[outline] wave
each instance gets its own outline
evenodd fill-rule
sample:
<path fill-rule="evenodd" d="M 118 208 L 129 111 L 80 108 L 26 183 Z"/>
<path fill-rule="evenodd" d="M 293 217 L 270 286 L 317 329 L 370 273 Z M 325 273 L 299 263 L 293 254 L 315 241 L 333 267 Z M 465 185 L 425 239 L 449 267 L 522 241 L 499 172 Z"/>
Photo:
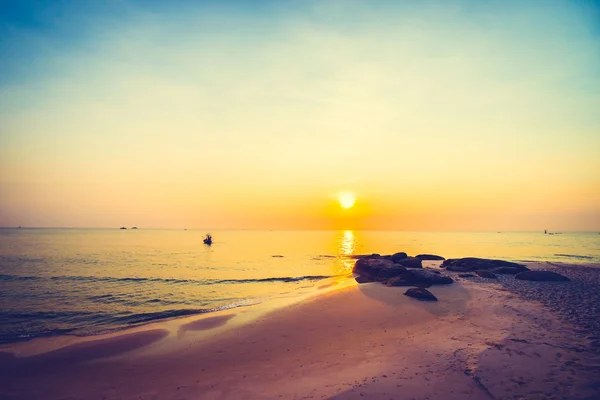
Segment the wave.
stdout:
<path fill-rule="evenodd" d="M 37 280 L 41 280 L 41 278 L 40 277 L 32 276 L 17 276 L 0 274 L 0 281 L 16 281 Z"/>
<path fill-rule="evenodd" d="M 86 311 L 75 312 L 61 311 L 63 312 L 55 311 L 33 311 L 29 312 L 25 311 L 21 312 L 12 312 L 8 310 L 0 310 L 0 321 L 13 320 L 23 320 L 27 321 L 34 320 L 47 320 L 66 319 L 70 319 L 74 317 L 88 317 L 97 314 L 93 312 L 84 312 Z"/>
<path fill-rule="evenodd" d="M 156 312 L 140 313 L 120 316 L 103 313 L 83 312 L 22 312 L 18 313 L 0 312 L 0 321 L 6 323 L 37 321 L 49 321 L 53 325 L 62 326 L 52 329 L 45 328 L 41 329 L 33 326 L 14 330 L 10 332 L 0 332 L 0 344 L 25 341 L 37 338 L 65 335 L 78 336 L 88 336 L 112 332 L 125 329 L 131 326 L 145 324 L 165 319 L 206 313 L 217 311 L 217 309 L 173 309 Z M 105 329 L 90 331 L 93 327 L 97 328 L 101 326 Z M 233 305 L 227 308 L 239 307 L 241 305 Z M 72 325 L 68 328 L 64 328 L 65 325 Z"/>
<path fill-rule="evenodd" d="M 268 283 L 269 282 L 285 282 L 289 283 L 303 281 L 315 281 L 335 277 L 335 275 L 328 276 L 324 275 L 311 275 L 295 277 L 276 277 L 252 279 L 242 279 L 202 280 L 186 279 L 164 278 L 145 278 L 127 277 L 123 278 L 109 277 L 77 276 L 54 276 L 50 277 L 28 276 L 20 276 L 0 274 L 0 281 L 26 281 L 30 280 L 37 281 L 49 280 L 56 281 L 64 280 L 68 281 L 107 282 L 112 282 L 117 283 L 121 282 L 134 283 L 143 283 L 147 282 L 156 283 L 181 284 L 211 285 L 220 284 Z"/>
<path fill-rule="evenodd" d="M 312 275 L 307 276 L 293 277 L 279 277 L 256 279 L 252 279 L 230 280 L 216 280 L 211 284 L 228 283 L 253 283 L 276 282 L 295 282 L 307 280 L 312 281 L 320 280 L 330 278 L 336 276 Z"/>
<path fill-rule="evenodd" d="M 120 317 L 114 319 L 117 323 L 130 325 L 150 322 L 165 319 L 200 314 L 207 313 L 213 311 L 212 309 L 171 309 L 173 310 L 168 310 L 156 312 L 142 313 L 138 313 Z"/>
<path fill-rule="evenodd" d="M 220 290 L 229 291 L 229 285 L 265 285 L 274 284 L 295 286 L 303 282 L 318 281 L 336 276 L 324 275 L 285 276 L 247 279 L 185 279 L 145 277 L 104 277 L 66 275 L 60 276 L 23 276 L 7 273 L 0 275 L 0 285 L 17 293 L 28 291 L 23 286 L 37 288 L 30 293 L 37 299 L 43 299 L 46 295 L 52 301 L 56 301 L 54 293 L 60 293 L 60 287 L 66 287 L 76 292 L 81 306 L 74 307 L 68 304 L 57 310 L 39 310 L 37 305 L 31 306 L 15 303 L 15 307 L 0 308 L 0 343 L 9 343 L 25 341 L 37 338 L 63 335 L 86 336 L 112 332 L 165 319 L 189 316 L 240 307 L 248 306 L 262 302 L 264 298 L 237 298 L 226 294 L 218 299 L 209 297 L 201 302 L 169 297 L 169 293 L 184 291 L 192 287 L 197 287 L 196 291 L 204 291 L 210 285 L 222 285 Z M 80 287 L 86 287 L 97 286 L 105 289 L 98 293 L 88 293 Z M 0 293 L 1 297 L 9 292 Z M 237 293 L 239 286 L 233 289 Z"/>
<path fill-rule="evenodd" d="M 587 259 L 591 260 L 595 258 L 592 256 L 579 255 L 565 254 L 554 254 L 555 256 L 560 257 L 570 258 L 583 259 Z"/>
<path fill-rule="evenodd" d="M 51 337 L 63 335 L 67 335 L 73 332 L 77 328 L 70 328 L 66 329 L 49 329 L 36 332 L 30 332 L 12 333 L 8 334 L 4 333 L 0 333 L 0 344 L 4 344 L 27 341 L 37 338 L 46 337 Z"/>
<path fill-rule="evenodd" d="M 56 325 L 75 324 L 76 327 L 48 329 L 38 329 L 32 328 L 7 332 L 0 331 L 0 344 L 26 341 L 37 338 L 65 335 L 78 336 L 87 336 L 103 334 L 122 330 L 138 325 L 142 325 L 167 319 L 209 313 L 229 309 L 253 305 L 259 302 L 246 299 L 216 307 L 203 309 L 172 309 L 154 312 L 136 313 L 125 315 L 114 315 L 96 312 L 22 312 L 12 313 L 6 310 L 0 310 L 0 323 L 20 321 L 38 321 L 42 320 L 51 321 Z"/>

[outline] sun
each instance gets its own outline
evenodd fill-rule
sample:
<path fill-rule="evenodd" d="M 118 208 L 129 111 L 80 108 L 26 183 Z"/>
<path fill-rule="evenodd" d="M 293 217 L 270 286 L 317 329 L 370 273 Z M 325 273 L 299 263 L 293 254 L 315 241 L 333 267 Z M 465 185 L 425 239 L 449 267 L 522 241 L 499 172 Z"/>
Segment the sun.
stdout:
<path fill-rule="evenodd" d="M 350 192 L 343 192 L 339 194 L 338 198 L 340 205 L 343 209 L 349 209 L 353 207 L 355 203 L 356 199 L 356 197 L 354 193 Z"/>

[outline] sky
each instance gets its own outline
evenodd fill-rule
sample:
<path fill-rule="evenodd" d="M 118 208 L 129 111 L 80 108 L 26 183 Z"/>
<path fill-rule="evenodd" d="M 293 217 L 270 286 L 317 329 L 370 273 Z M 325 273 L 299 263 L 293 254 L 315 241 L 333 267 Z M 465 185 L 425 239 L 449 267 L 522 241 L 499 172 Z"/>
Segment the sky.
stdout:
<path fill-rule="evenodd" d="M 61 1 L 0 0 L 0 226 L 65 227 L 119 227 L 241 229 L 331 229 L 600 231 L 600 2 L 594 1 L 144 1 L 139 0 Z M 347 210 L 339 205 L 341 192 L 353 192 L 357 203 Z"/>

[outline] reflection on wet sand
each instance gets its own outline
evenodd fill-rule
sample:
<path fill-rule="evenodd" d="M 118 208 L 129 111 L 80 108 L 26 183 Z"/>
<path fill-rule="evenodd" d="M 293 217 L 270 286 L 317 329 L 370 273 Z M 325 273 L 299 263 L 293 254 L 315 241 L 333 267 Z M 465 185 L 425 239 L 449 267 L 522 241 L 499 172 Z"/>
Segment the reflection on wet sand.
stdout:
<path fill-rule="evenodd" d="M 185 324 L 180 327 L 178 331 L 178 336 L 182 335 L 187 331 L 198 331 L 209 330 L 223 325 L 227 323 L 236 314 L 229 314 L 227 315 L 217 316 L 202 318 L 198 320 Z"/>

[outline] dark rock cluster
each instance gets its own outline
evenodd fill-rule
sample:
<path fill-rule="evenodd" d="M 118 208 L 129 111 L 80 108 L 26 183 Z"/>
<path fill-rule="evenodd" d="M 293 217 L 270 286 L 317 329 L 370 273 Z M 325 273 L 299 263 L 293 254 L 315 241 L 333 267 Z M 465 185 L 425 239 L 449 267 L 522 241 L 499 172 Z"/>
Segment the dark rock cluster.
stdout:
<path fill-rule="evenodd" d="M 549 271 L 531 271 L 526 266 L 508 261 L 478 258 L 472 257 L 446 260 L 440 256 L 428 254 L 422 254 L 415 257 L 410 257 L 404 252 L 400 252 L 390 255 L 384 255 L 376 254 L 356 256 L 357 260 L 354 267 L 353 272 L 358 283 L 380 282 L 390 286 L 411 286 L 416 287 L 408 290 L 405 294 L 422 300 L 437 300 L 434 295 L 424 288 L 434 285 L 452 284 L 454 280 L 434 269 L 423 269 L 421 260 L 444 260 L 440 267 L 450 272 L 462 272 L 457 276 L 464 278 L 477 276 L 488 279 L 498 279 L 498 275 L 515 275 L 515 279 L 531 281 L 569 281 L 569 278 L 557 273 Z"/>
<path fill-rule="evenodd" d="M 469 258 L 452 259 L 446 260 L 441 264 L 441 268 L 445 268 L 447 271 L 458 272 L 473 272 L 481 277 L 489 279 L 497 279 L 497 274 L 504 275 L 515 275 L 515 279 L 533 281 L 569 281 L 569 279 L 563 275 L 550 271 L 531 271 L 526 266 L 516 263 L 507 261 L 499 260 L 476 258 L 469 257 Z M 460 277 L 468 277 L 469 274 L 459 274 Z"/>
<path fill-rule="evenodd" d="M 440 274 L 440 273 L 428 270 L 422 269 L 420 270 L 408 270 L 404 273 L 400 275 L 390 279 L 385 282 L 387 286 L 418 286 L 423 287 L 423 285 L 437 285 L 450 284 L 454 282 L 452 278 Z"/>
<path fill-rule="evenodd" d="M 558 273 L 550 271 L 525 271 L 527 272 L 522 272 L 516 275 L 515 278 L 520 280 L 537 281 L 567 281 L 571 280 L 567 277 Z"/>
<path fill-rule="evenodd" d="M 479 270 L 484 270 L 489 271 L 495 274 L 515 274 L 530 270 L 523 265 L 517 263 L 500 260 L 485 259 L 481 258 L 467 257 L 469 258 L 451 259 L 445 260 L 441 265 L 441 267 L 454 272 L 475 272 Z"/>
<path fill-rule="evenodd" d="M 424 288 L 433 285 L 449 284 L 453 283 L 453 279 L 447 276 L 442 275 L 439 271 L 426 269 L 422 268 L 422 259 L 444 259 L 434 255 L 420 255 L 426 258 L 410 257 L 405 252 L 400 252 L 387 256 L 382 256 L 378 254 L 362 256 L 357 260 L 353 269 L 357 282 L 361 283 L 372 282 L 381 282 L 389 286 L 416 286 L 419 290 L 421 297 L 416 298 L 425 299 L 421 296 L 427 297 L 427 300 L 438 300 L 431 293 Z M 411 296 L 408 292 L 413 289 L 409 289 L 406 295 Z"/>
<path fill-rule="evenodd" d="M 391 286 L 407 286 L 426 285 L 449 284 L 454 281 L 449 277 L 441 275 L 438 271 L 423 269 L 421 259 L 407 256 L 406 253 L 397 253 L 391 256 L 385 256 L 375 255 L 365 256 L 357 260 L 353 269 L 353 273 L 358 276 L 357 279 L 360 283 L 369 282 L 381 282 Z"/>
<path fill-rule="evenodd" d="M 588 339 L 592 350 L 600 354 L 600 276 L 600 268 L 569 266 L 547 263 L 544 270 L 530 270 L 523 265 L 513 262 L 469 257 L 467 258 L 445 260 L 441 265 L 442 269 L 461 278 L 473 279 L 485 282 L 481 278 L 492 279 L 509 291 L 529 300 L 539 301 L 576 326 L 578 336 Z M 359 283 L 370 282 L 381 282 L 389 286 L 412 286 L 403 294 L 422 301 L 437 301 L 436 297 L 425 288 L 433 285 L 453 283 L 453 279 L 437 270 L 422 267 L 421 261 L 429 259 L 427 254 L 411 258 L 404 252 L 388 256 L 375 255 L 359 256 L 353 271 Z"/>

